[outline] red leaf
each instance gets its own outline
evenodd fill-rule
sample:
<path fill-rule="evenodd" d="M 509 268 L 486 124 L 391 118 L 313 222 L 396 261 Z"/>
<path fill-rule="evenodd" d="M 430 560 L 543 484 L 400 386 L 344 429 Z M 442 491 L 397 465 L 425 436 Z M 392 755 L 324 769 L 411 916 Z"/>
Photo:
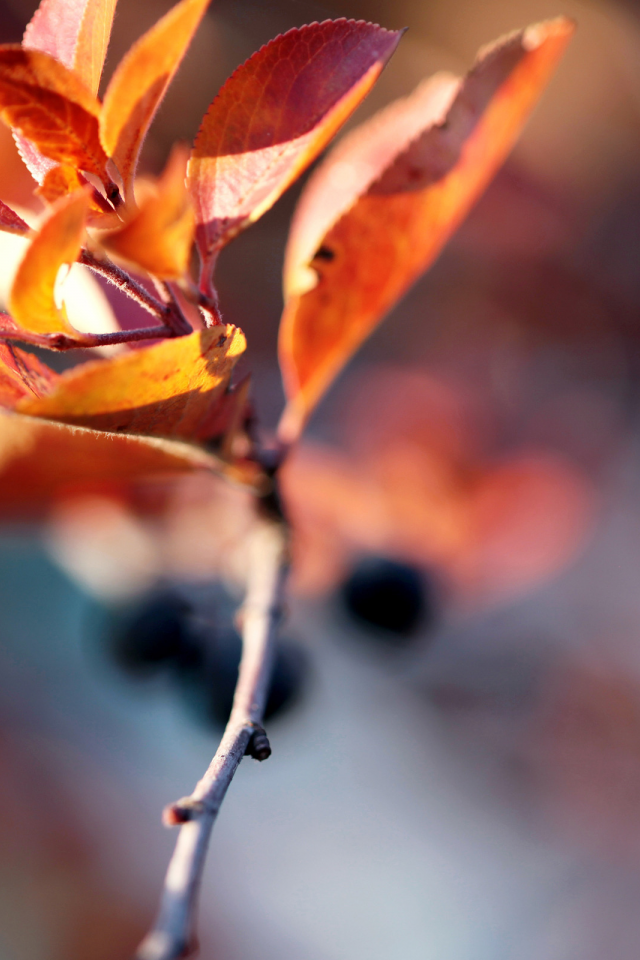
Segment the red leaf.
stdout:
<path fill-rule="evenodd" d="M 197 240 L 207 280 L 218 250 L 244 227 L 259 218 L 314 159 L 366 95 L 396 47 L 401 34 L 365 22 L 342 19 L 295 28 L 266 45 L 233 73 L 212 103 L 197 137 L 189 167 L 189 182 L 198 221 Z"/>
<path fill-rule="evenodd" d="M 109 40 L 114 13 L 117 0 L 43 0 L 25 30 L 23 45 L 25 49 L 36 49 L 50 54 L 70 69 L 75 71 L 92 93 L 97 94 Z"/>
<path fill-rule="evenodd" d="M 23 235 L 29 233 L 30 229 L 28 225 L 8 206 L 4 202 L 0 200 L 0 230 Z"/>
<path fill-rule="evenodd" d="M 5 343 L 0 343 L 0 406 L 10 409 L 14 409 L 18 401 L 24 398 L 41 397 L 50 391 L 58 378 L 57 374 L 49 368 L 36 357 L 20 349 Z"/>
<path fill-rule="evenodd" d="M 457 89 L 449 77 L 437 77 L 364 125 L 331 155 L 307 186 L 293 224 L 286 258 L 285 281 L 286 305 L 280 332 L 280 360 L 289 402 L 281 427 L 281 435 L 290 441 L 298 435 L 309 413 L 336 374 L 384 315 L 435 258 L 506 157 L 574 32 L 573 22 L 561 17 L 512 34 L 481 52 L 477 63 Z"/>

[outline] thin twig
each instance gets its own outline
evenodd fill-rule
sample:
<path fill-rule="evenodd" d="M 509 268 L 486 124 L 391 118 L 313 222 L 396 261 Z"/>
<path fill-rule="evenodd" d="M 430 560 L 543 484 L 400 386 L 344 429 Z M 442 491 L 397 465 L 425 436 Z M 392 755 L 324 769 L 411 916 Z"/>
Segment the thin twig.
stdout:
<path fill-rule="evenodd" d="M 207 771 L 190 796 L 170 806 L 165 812 L 165 823 L 182 823 L 176 847 L 167 872 L 159 913 L 155 926 L 143 941 L 136 955 L 137 960 L 179 960 L 190 955 L 195 948 L 195 916 L 199 889 L 211 830 L 231 780 L 254 735 L 259 731 L 268 691 L 273 655 L 273 640 L 281 613 L 283 592 L 288 566 L 286 527 L 281 520 L 261 519 L 252 537 L 248 588 L 242 616 L 243 652 L 231 715 L 217 751 Z M 256 755 L 268 756 L 268 750 Z"/>
<path fill-rule="evenodd" d="M 87 250 L 83 250 L 78 258 L 79 262 L 89 267 L 95 272 L 104 277 L 155 317 L 161 319 L 166 322 L 170 309 L 167 305 L 158 300 L 131 276 L 107 258 L 99 258 Z"/>
<path fill-rule="evenodd" d="M 184 314 L 173 288 L 169 282 L 153 277 L 154 285 L 162 302 L 167 306 L 168 310 L 165 319 L 166 324 L 171 327 L 176 336 L 182 336 L 193 332 L 193 328 Z"/>
<path fill-rule="evenodd" d="M 206 327 L 210 327 L 223 324 L 222 314 L 220 308 L 218 295 L 214 287 L 211 287 L 210 292 L 206 293 L 193 283 L 187 280 L 183 280 L 181 284 L 181 288 L 186 298 L 198 307 L 201 316 Z"/>
<path fill-rule="evenodd" d="M 218 298 L 212 299 L 199 291 L 197 302 L 200 314 L 206 327 L 210 327 L 224 323 L 220 309 Z"/>
<path fill-rule="evenodd" d="M 164 325 L 159 326 L 117 331 L 99 334 L 84 333 L 78 332 L 72 335 L 62 333 L 40 334 L 18 329 L 0 329 L 0 340 L 15 341 L 29 344 L 60 352 L 69 350 L 91 348 L 151 339 L 162 339 L 175 337 L 176 333 L 171 327 Z M 5 314 L 0 314 L 0 323 L 4 318 Z"/>

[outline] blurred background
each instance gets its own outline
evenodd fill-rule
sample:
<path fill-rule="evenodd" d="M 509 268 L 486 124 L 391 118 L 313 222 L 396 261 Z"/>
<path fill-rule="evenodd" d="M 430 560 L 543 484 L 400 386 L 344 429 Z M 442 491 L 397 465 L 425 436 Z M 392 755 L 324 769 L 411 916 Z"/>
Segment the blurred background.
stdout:
<path fill-rule="evenodd" d="M 348 0 L 323 4 L 294 0 L 215 0 L 146 142 L 144 168 L 159 173 L 174 140 L 192 141 L 205 108 L 230 72 L 259 46 L 290 26 L 345 15 L 410 29 L 375 89 L 351 123 L 360 121 L 437 69 L 467 70 L 479 46 L 512 29 L 564 12 L 576 18 L 579 32 L 512 156 L 439 260 L 370 339 L 322 402 L 283 479 L 295 530 L 295 571 L 271 701 L 272 760 L 241 765 L 214 833 L 200 910 L 201 956 L 211 960 L 637 960 L 640 937 L 640 463 L 639 443 L 640 251 L 640 7 L 637 3 L 534 0 Z M 241 536 L 247 505 L 240 493 L 197 476 L 165 490 L 160 511 L 91 491 L 64 496 L 38 524 L 4 516 L 0 553 L 0 955 L 7 960 L 117 960 L 128 957 L 150 923 L 175 836 L 159 825 L 162 806 L 190 791 L 214 752 L 232 688 L 239 648 L 232 620 L 243 563 Z M 266 434 L 275 427 L 283 401 L 276 361 L 281 265 L 298 186 L 222 254 L 218 280 L 225 318 L 246 330 L 256 405 Z M 172 5 L 158 0 L 120 0 L 106 77 L 132 42 Z M 9 135 L 0 129 L 0 199 L 37 212 Z M 96 285 L 79 297 L 105 325 L 132 322 L 129 305 Z M 2 41 L 18 41 L 36 5 L 30 0 L 1 0 Z M 0 247 L 4 275 L 20 252 Z"/>

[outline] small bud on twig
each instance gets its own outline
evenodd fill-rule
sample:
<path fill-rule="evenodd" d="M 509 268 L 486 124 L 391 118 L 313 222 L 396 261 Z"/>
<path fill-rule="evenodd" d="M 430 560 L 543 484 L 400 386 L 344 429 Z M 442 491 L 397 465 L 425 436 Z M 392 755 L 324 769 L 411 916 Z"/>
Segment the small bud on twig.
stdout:
<path fill-rule="evenodd" d="M 261 762 L 267 759 L 272 753 L 270 743 L 264 728 L 254 723 L 254 730 L 246 747 L 245 754 Z"/>
<path fill-rule="evenodd" d="M 185 797 L 165 807 L 162 818 L 164 825 L 168 827 L 178 826 L 196 819 L 203 813 L 205 808 L 203 803 L 190 797 Z"/>

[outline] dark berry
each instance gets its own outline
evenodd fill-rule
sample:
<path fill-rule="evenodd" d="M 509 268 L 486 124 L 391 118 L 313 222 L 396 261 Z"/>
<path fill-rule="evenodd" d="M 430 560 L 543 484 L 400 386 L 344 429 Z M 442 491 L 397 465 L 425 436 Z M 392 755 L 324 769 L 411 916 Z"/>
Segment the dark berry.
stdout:
<path fill-rule="evenodd" d="M 216 636 L 207 648 L 204 662 L 199 668 L 183 667 L 179 669 L 178 674 L 182 689 L 199 719 L 208 725 L 219 728 L 226 724 L 231 711 L 241 655 L 241 638 L 234 629 L 230 628 Z M 307 661 L 302 650 L 296 645 L 288 641 L 280 641 L 277 645 L 270 688 L 264 715 L 266 721 L 289 710 L 300 696 L 307 672 Z"/>
<path fill-rule="evenodd" d="M 395 644 L 407 639 L 422 625 L 433 619 L 435 603 L 433 585 L 424 573 L 412 566 L 382 557 L 371 557 L 363 560 L 358 564 L 342 587 L 342 601 L 347 611 L 360 625 L 375 628 L 379 637 Z"/>
<path fill-rule="evenodd" d="M 224 726 L 231 711 L 241 655 L 242 641 L 232 622 L 237 605 L 220 584 L 201 586 L 186 585 L 158 589 L 140 601 L 135 608 L 108 619 L 107 641 L 112 656 L 118 665 L 130 674 L 142 678 L 164 669 L 177 684 L 192 713 L 204 724 L 217 729 Z M 276 648 L 272 678 L 265 713 L 266 720 L 286 711 L 299 697 L 307 673 L 307 660 L 303 650 L 289 641 L 278 641 Z"/>
<path fill-rule="evenodd" d="M 199 648 L 193 637 L 189 620 L 190 608 L 185 599 L 173 591 L 157 591 L 150 595 L 135 609 L 120 616 L 109 640 L 112 655 L 118 664 L 128 672 L 142 675 L 171 664 L 197 661 L 199 657 Z"/>

